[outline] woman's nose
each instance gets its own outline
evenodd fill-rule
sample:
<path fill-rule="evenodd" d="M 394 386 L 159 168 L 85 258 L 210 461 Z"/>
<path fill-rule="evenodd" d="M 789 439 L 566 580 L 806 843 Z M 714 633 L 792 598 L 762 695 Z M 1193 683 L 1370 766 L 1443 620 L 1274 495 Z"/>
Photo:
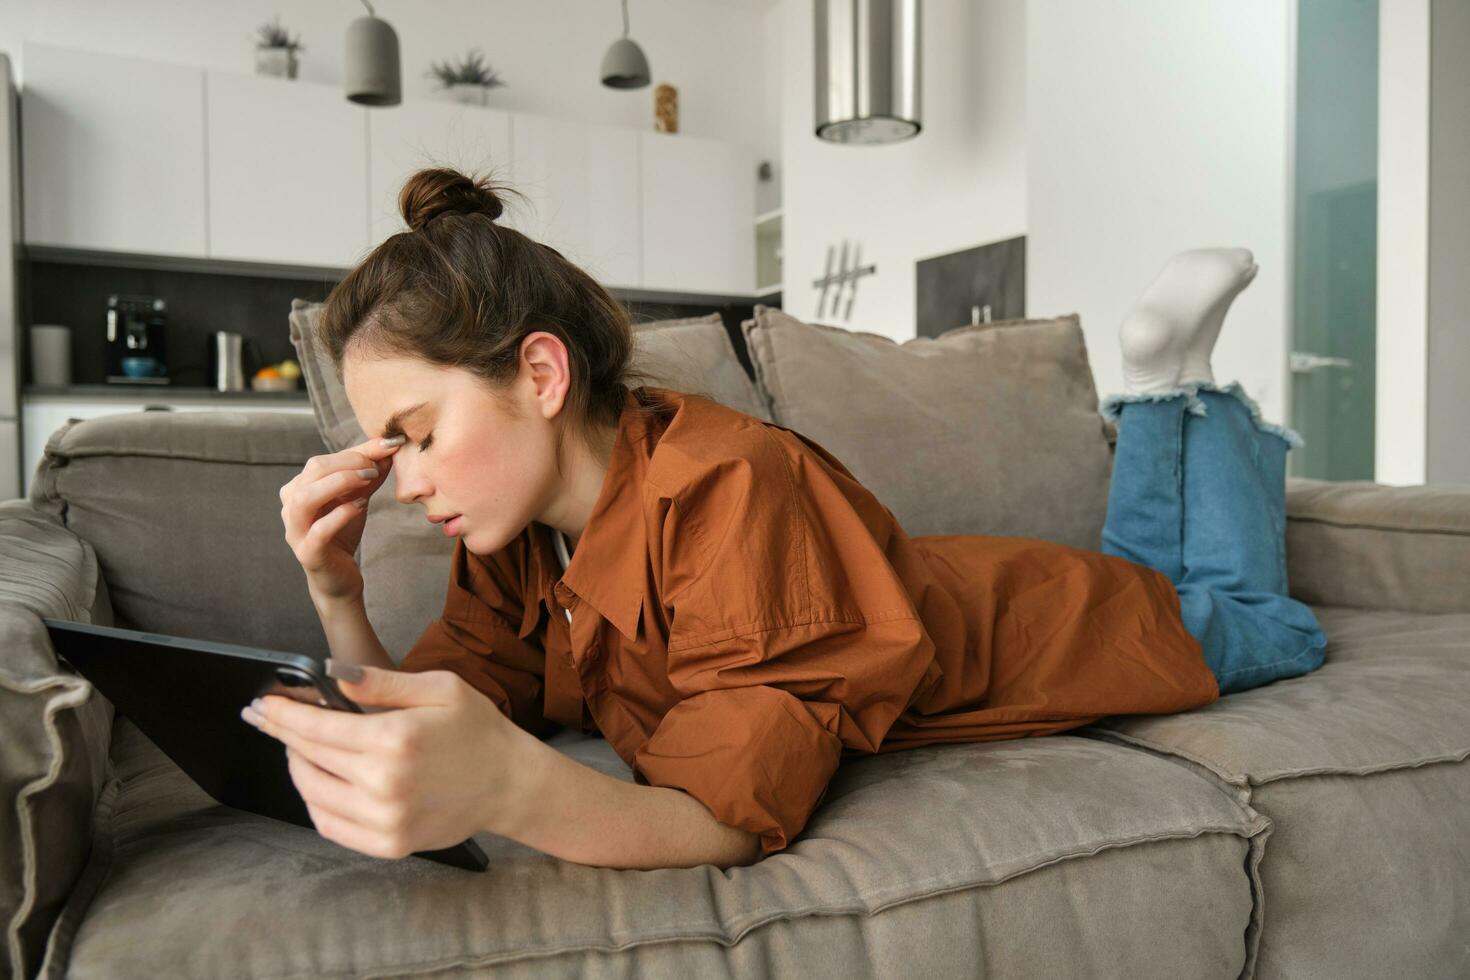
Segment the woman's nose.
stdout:
<path fill-rule="evenodd" d="M 407 463 L 395 453 L 392 469 L 395 477 L 395 496 L 398 501 L 405 504 L 410 504 L 428 495 L 429 489 L 428 482 L 415 464 Z"/>

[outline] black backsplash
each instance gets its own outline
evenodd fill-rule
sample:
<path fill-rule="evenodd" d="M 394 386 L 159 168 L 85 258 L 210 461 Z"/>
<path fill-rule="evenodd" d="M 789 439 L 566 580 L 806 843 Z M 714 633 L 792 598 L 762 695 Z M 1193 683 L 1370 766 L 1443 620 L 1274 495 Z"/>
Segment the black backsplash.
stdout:
<path fill-rule="evenodd" d="M 1025 235 L 1010 239 L 965 249 L 919 261 L 916 265 L 916 332 L 919 337 L 937 337 L 950 330 L 971 324 L 975 307 L 991 306 L 991 321 L 1025 317 Z"/>
<path fill-rule="evenodd" d="M 293 298 L 323 301 L 336 281 L 76 264 L 66 262 L 26 261 L 22 269 L 22 324 L 55 323 L 72 328 L 72 380 L 74 384 L 104 384 L 105 316 L 107 298 L 112 293 L 163 297 L 167 304 L 168 325 L 165 340 L 169 375 L 173 387 L 209 387 L 209 340 L 214 331 L 239 332 L 247 341 L 246 372 L 295 356 L 286 322 Z M 743 369 L 753 373 L 739 324 L 753 314 L 753 304 L 709 305 L 623 300 L 637 322 L 720 312 Z M 29 354 L 21 358 L 29 384 Z M 779 298 L 765 297 L 764 304 L 779 307 Z"/>

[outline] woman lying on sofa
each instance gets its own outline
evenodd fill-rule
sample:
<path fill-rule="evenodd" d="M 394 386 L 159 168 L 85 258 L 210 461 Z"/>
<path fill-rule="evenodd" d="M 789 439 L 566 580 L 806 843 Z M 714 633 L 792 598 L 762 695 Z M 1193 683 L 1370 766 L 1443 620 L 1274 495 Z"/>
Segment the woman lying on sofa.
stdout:
<path fill-rule="evenodd" d="M 1228 305 L 1256 271 L 1244 249 L 1204 249 L 1175 257 L 1122 325 L 1127 392 L 1103 404 L 1120 429 L 1101 553 L 1031 539 L 966 535 L 911 537 L 839 461 L 803 435 L 699 397 L 638 382 L 627 313 L 600 285 L 554 250 L 499 223 L 502 189 L 445 169 L 416 173 L 399 196 L 408 230 L 384 241 L 334 289 L 322 312 L 321 332 L 368 442 L 313 459 L 280 491 L 286 538 L 303 567 L 331 649 L 328 670 L 369 713 L 352 715 L 269 696 L 244 709 L 245 719 L 286 744 L 291 774 L 321 835 L 366 854 L 396 858 L 489 831 L 574 862 L 623 868 L 747 864 L 789 845 L 806 823 L 843 758 L 943 742 L 1005 739 L 1065 731 L 1114 714 L 1176 712 L 1319 666 L 1326 640 L 1310 610 L 1285 595 L 1284 460 L 1293 434 L 1264 423 L 1240 387 L 1214 384 L 1209 356 Z M 396 667 L 366 617 L 356 553 L 370 496 L 393 470 L 399 500 L 419 503 L 455 542 L 445 609 Z M 558 725 L 600 732 L 635 773 L 630 783 L 583 766 L 540 740 Z"/>

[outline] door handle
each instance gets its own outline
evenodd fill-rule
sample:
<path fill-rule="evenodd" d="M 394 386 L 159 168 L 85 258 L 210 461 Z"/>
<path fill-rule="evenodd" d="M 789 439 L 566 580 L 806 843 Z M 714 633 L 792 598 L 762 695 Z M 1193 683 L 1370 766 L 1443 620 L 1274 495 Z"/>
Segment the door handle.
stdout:
<path fill-rule="evenodd" d="M 1289 370 L 1293 373 L 1308 373 L 1329 367 L 1351 368 L 1353 364 L 1350 359 L 1339 357 L 1327 356 L 1309 352 L 1292 351 L 1289 355 Z"/>

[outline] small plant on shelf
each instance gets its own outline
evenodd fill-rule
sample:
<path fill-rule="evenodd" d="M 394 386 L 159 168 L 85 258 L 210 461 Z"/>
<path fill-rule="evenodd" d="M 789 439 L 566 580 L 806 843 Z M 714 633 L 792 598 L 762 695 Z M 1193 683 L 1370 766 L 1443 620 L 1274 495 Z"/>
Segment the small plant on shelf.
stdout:
<path fill-rule="evenodd" d="M 428 75 L 438 81 L 440 88 L 445 90 L 457 101 L 486 105 L 489 89 L 506 85 L 495 70 L 486 62 L 482 53 L 477 49 L 472 49 L 462 59 L 455 61 L 432 62 Z"/>
<path fill-rule="evenodd" d="M 257 31 L 256 40 L 257 44 L 255 60 L 257 74 L 294 79 L 298 68 L 298 52 L 304 50 L 299 35 L 293 38 L 277 17 L 272 22 L 261 25 Z"/>

